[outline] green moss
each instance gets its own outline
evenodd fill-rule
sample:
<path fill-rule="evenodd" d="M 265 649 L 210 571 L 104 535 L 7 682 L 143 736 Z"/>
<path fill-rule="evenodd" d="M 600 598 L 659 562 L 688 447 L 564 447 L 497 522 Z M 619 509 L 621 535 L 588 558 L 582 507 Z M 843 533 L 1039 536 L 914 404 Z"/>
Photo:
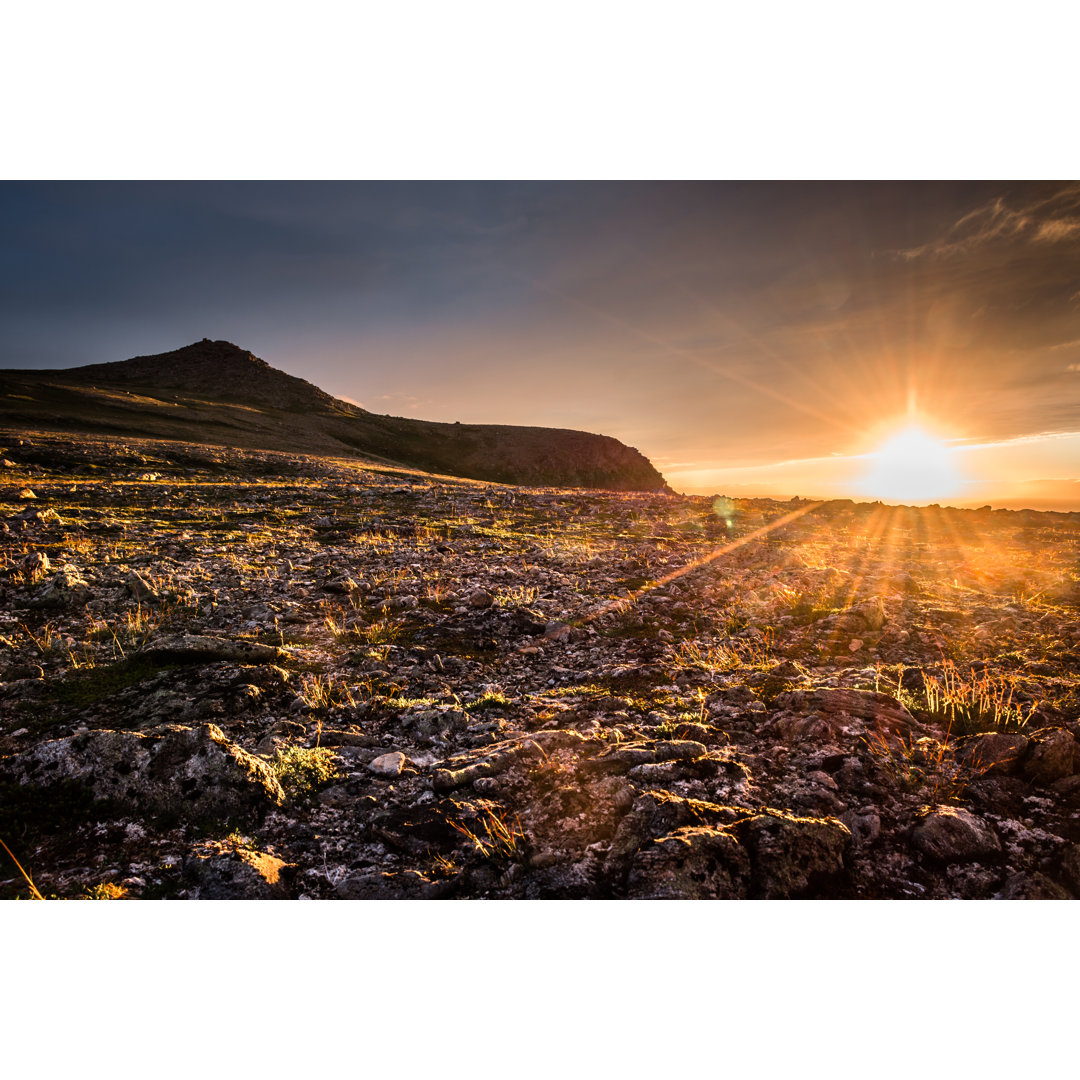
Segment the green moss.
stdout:
<path fill-rule="evenodd" d="M 300 800 L 311 797 L 317 790 L 337 777 L 338 769 L 333 751 L 325 748 L 304 748 L 297 746 L 289 746 L 278 750 L 269 765 L 290 800 Z"/>
<path fill-rule="evenodd" d="M 508 707 L 512 704 L 509 698 L 500 692 L 494 691 L 486 691 L 479 697 L 465 706 L 466 711 L 481 711 L 493 709 L 503 709 Z"/>

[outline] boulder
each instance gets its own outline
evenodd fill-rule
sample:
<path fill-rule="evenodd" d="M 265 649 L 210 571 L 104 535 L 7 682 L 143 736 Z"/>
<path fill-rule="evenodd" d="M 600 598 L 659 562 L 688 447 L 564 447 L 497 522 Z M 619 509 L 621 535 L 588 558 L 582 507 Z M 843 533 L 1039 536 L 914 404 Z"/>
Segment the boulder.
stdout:
<path fill-rule="evenodd" d="M 43 608 L 59 608 L 86 603 L 92 595 L 88 584 L 74 568 L 66 567 L 59 570 L 38 594 L 32 602 L 32 606 Z"/>
<path fill-rule="evenodd" d="M 966 766 L 976 772 L 1012 774 L 1016 772 L 1030 741 L 1023 734 L 1006 732 L 990 732 L 959 739 L 954 744 L 957 758 Z"/>
<path fill-rule="evenodd" d="M 843 886 L 844 860 L 852 846 L 852 836 L 848 828 L 837 819 L 799 817 L 777 810 L 767 809 L 737 825 L 735 832 L 750 849 L 752 864 L 751 898 L 768 899 L 816 898 L 830 895 Z"/>
<path fill-rule="evenodd" d="M 1034 783 L 1045 785 L 1072 775 L 1077 771 L 1077 744 L 1073 735 L 1064 729 L 1045 728 L 1031 734 L 1031 743 L 1023 767 L 1023 775 Z"/>
<path fill-rule="evenodd" d="M 1002 889 L 994 898 L 1002 900 L 1069 900 L 1074 898 L 1067 890 L 1038 871 L 1028 874 L 1017 873 L 1007 879 Z"/>
<path fill-rule="evenodd" d="M 183 860 L 183 876 L 189 898 L 204 900 L 252 900 L 293 898 L 296 867 L 270 853 L 242 848 L 235 851 L 208 853 L 197 851 Z"/>
<path fill-rule="evenodd" d="M 406 761 L 405 755 L 400 752 L 390 752 L 377 757 L 370 762 L 368 767 L 375 775 L 392 778 L 400 775 Z"/>
<path fill-rule="evenodd" d="M 748 895 L 751 881 L 750 854 L 727 830 L 702 827 L 683 827 L 657 840 L 638 854 L 634 860 L 627 881 L 627 897 L 635 899 L 741 899 Z"/>
<path fill-rule="evenodd" d="M 953 806 L 938 806 L 927 809 L 913 830 L 911 836 L 913 845 L 930 859 L 942 863 L 963 862 L 998 853 L 1002 850 L 1001 842 L 991 827 L 967 809 Z"/>
<path fill-rule="evenodd" d="M 160 600 L 160 595 L 148 581 L 136 571 L 132 570 L 126 575 L 125 585 L 132 598 L 139 602 L 146 602 L 153 603 Z"/>

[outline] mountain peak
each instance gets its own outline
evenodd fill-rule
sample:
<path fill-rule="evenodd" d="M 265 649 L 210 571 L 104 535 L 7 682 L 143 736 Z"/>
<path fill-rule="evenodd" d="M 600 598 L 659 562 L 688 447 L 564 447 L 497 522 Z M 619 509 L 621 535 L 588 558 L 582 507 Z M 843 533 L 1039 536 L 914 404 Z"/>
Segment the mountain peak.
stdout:
<path fill-rule="evenodd" d="M 128 360 L 69 369 L 84 381 L 88 379 L 127 386 L 169 390 L 181 394 L 289 409 L 304 408 L 319 410 L 338 407 L 338 403 L 330 396 L 307 381 L 274 368 L 251 352 L 229 341 L 204 339 L 168 352 L 134 357 Z"/>
<path fill-rule="evenodd" d="M 240 347 L 229 341 L 204 338 L 199 341 L 165 353 L 135 357 L 123 363 L 130 363 L 155 361 L 161 364 L 201 365 L 206 363 L 223 364 L 231 368 L 256 366 L 260 368 L 270 368 L 266 362 L 251 352 Z"/>

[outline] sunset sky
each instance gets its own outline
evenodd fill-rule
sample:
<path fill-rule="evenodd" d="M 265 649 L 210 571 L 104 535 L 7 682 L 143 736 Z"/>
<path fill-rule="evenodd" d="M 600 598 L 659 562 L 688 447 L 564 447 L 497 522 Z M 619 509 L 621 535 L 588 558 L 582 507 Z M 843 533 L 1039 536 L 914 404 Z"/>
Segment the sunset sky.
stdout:
<path fill-rule="evenodd" d="M 1080 510 L 1080 183 L 125 183 L 0 183 L 0 367 L 65 367 L 165 351 L 204 337 L 232 340 L 282 369 L 373 411 L 436 420 L 570 427 L 611 434 L 645 452 L 676 490 L 735 495 L 886 498 L 896 492 L 879 481 L 889 459 L 871 457 L 912 425 L 937 442 L 924 467 L 947 482 L 917 501 Z"/>

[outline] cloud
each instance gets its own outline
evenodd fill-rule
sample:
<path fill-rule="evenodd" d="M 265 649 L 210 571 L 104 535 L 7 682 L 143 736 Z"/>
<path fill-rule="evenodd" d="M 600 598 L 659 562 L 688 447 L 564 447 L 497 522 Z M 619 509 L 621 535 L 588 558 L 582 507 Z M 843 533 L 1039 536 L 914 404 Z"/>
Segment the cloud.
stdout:
<path fill-rule="evenodd" d="M 1057 244 L 1080 236 L 1080 184 L 1070 184 L 1051 194 L 1018 206 L 1010 206 L 1005 196 L 999 196 L 963 215 L 941 235 L 928 243 L 895 252 L 905 260 L 916 260 L 924 258 L 948 258 L 966 255 L 992 244 Z"/>

